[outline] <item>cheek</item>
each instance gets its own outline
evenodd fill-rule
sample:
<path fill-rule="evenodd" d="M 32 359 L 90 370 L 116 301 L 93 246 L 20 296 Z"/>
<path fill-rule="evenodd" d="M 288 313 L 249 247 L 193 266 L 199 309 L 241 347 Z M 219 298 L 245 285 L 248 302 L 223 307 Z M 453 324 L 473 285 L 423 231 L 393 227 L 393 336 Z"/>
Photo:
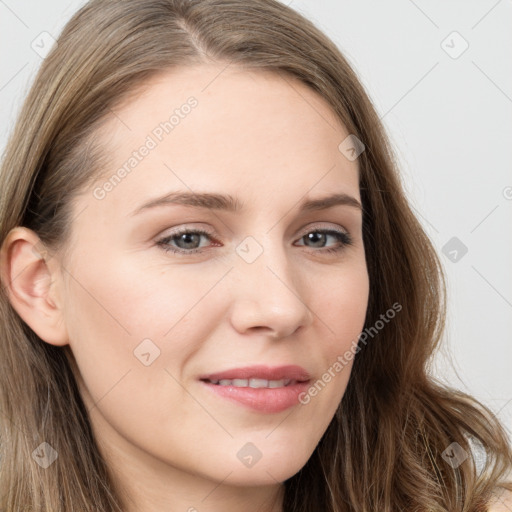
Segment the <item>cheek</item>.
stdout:
<path fill-rule="evenodd" d="M 333 399 L 336 404 L 342 399 L 356 355 L 359 337 L 364 327 L 369 295 L 369 281 L 366 267 L 358 266 L 340 276 L 336 285 L 325 288 L 325 292 L 321 297 L 321 303 L 318 308 L 326 327 L 326 334 L 324 348 L 324 364 L 325 372 L 321 380 L 334 383 Z"/>
<path fill-rule="evenodd" d="M 134 261 L 95 261 L 88 256 L 86 264 L 78 264 L 69 283 L 66 315 L 71 349 L 78 365 L 80 386 L 87 408 L 97 415 L 96 420 L 100 425 L 104 425 L 102 417 L 107 418 L 109 423 L 122 432 L 128 424 L 143 429 L 147 418 L 162 426 L 172 421 L 177 407 L 181 409 L 180 421 L 186 422 L 189 417 L 199 416 L 205 412 L 187 402 L 187 407 L 180 408 L 187 396 L 180 385 L 188 361 L 207 339 L 216 320 L 216 306 L 215 293 L 208 297 L 208 292 L 224 276 L 225 270 L 206 274 L 178 269 L 174 272 L 145 268 Z"/>
<path fill-rule="evenodd" d="M 223 269 L 205 273 L 184 269 L 157 269 L 144 267 L 136 259 L 122 258 L 107 260 L 88 254 L 84 260 L 76 263 L 72 278 L 69 282 L 65 315 L 70 335 L 70 344 L 81 370 L 91 374 L 91 384 L 100 395 L 104 387 L 113 382 L 131 368 L 145 367 L 149 357 L 141 355 L 150 352 L 151 367 L 178 369 L 207 337 L 216 313 L 215 308 L 216 301 L 206 297 L 208 293 L 223 276 Z"/>
<path fill-rule="evenodd" d="M 360 265 L 354 265 L 334 274 L 330 277 L 323 280 L 323 286 L 315 293 L 314 310 L 320 317 L 328 334 L 327 339 L 334 339 L 333 348 L 339 349 L 349 344 L 351 340 L 359 335 L 363 328 L 369 297 L 369 281 L 366 266 Z"/>
<path fill-rule="evenodd" d="M 319 432 L 326 428 L 344 395 L 357 352 L 359 337 L 364 327 L 369 295 L 369 278 L 363 258 L 353 264 L 315 276 L 317 285 L 309 284 L 309 301 L 308 306 L 314 313 L 316 326 L 306 338 L 303 348 L 305 354 L 317 354 L 320 362 L 317 366 L 319 373 L 301 400 L 310 415 L 322 419 Z"/>
<path fill-rule="evenodd" d="M 122 338 L 128 336 L 134 342 L 138 339 L 153 336 L 160 339 L 179 325 L 188 323 L 188 314 L 192 312 L 209 290 L 222 277 L 223 271 L 206 273 L 178 268 L 169 269 L 163 266 L 159 268 L 143 266 L 136 258 L 123 258 L 111 261 L 89 261 L 82 265 L 78 264 L 79 271 L 72 273 L 76 279 L 69 293 L 72 304 L 73 321 L 86 322 L 94 330 L 100 325 L 109 331 L 116 330 Z"/>

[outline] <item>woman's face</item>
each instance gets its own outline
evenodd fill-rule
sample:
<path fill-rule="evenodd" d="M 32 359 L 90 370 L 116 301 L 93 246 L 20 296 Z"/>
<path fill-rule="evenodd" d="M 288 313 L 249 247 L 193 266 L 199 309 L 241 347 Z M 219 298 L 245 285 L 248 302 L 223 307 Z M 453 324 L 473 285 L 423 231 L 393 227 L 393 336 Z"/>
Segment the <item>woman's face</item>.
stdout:
<path fill-rule="evenodd" d="M 75 204 L 70 255 L 64 263 L 62 295 L 63 319 L 80 374 L 79 383 L 98 441 L 121 471 L 129 471 L 151 486 L 160 474 L 176 479 L 193 476 L 237 486 L 274 485 L 292 476 L 306 463 L 333 417 L 346 388 L 353 361 L 344 353 L 352 351 L 363 326 L 370 291 L 363 243 L 357 159 L 348 158 L 338 147 L 349 135 L 324 100 L 297 80 L 225 66 L 199 66 L 162 74 L 152 80 L 139 96 L 114 112 L 99 134 L 103 149 L 111 161 L 101 180 L 78 197 Z M 261 370 L 235 371 L 227 383 L 206 383 L 202 377 L 256 365 L 278 370 L 273 374 Z M 307 384 L 292 384 L 307 377 L 279 371 L 279 366 L 299 365 L 309 375 Z M 303 208 L 303 203 L 336 195 L 346 200 Z M 216 194 L 236 201 L 236 212 L 225 199 L 201 199 L 202 194 Z M 177 202 L 158 200 L 169 194 L 184 194 Z M 293 381 L 283 392 L 283 378 Z M 246 388 L 249 383 L 273 389 Z"/>

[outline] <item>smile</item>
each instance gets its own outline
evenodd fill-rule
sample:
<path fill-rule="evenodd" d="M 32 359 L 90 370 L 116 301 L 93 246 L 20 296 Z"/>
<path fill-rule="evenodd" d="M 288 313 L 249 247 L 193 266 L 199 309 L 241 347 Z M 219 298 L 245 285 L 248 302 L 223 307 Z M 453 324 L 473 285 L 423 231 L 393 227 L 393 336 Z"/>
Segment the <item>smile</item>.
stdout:
<path fill-rule="evenodd" d="M 211 383 L 222 386 L 247 387 L 254 388 L 279 388 L 284 387 L 295 384 L 297 381 L 289 379 L 275 380 L 270 380 L 255 378 L 249 379 L 236 379 L 206 380 Z"/>

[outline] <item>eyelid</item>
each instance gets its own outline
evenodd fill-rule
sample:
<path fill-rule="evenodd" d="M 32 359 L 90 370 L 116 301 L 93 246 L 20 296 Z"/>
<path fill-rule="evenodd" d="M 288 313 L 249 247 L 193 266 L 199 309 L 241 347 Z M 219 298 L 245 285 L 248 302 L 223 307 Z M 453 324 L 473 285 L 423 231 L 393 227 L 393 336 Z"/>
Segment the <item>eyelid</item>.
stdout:
<path fill-rule="evenodd" d="M 161 240 L 176 236 L 182 233 L 190 232 L 199 233 L 207 235 L 212 239 L 215 239 L 215 233 L 213 229 L 206 227 L 196 227 L 192 225 L 184 224 L 163 235 L 158 236 L 158 240 Z"/>
<path fill-rule="evenodd" d="M 327 226 L 321 223 L 315 223 L 312 225 L 308 225 L 305 229 L 304 234 L 308 233 L 317 229 L 320 230 L 331 230 L 336 231 L 343 232 L 347 234 L 350 234 L 349 230 L 347 229 L 343 226 L 337 225 L 333 226 L 332 224 Z"/>

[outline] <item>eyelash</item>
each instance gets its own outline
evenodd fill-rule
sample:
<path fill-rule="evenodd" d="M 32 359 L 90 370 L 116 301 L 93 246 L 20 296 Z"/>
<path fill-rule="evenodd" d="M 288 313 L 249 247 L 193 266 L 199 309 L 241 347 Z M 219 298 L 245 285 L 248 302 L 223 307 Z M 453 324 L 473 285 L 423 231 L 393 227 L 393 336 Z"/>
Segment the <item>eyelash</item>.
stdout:
<path fill-rule="evenodd" d="M 207 231 L 200 229 L 184 229 L 165 237 L 157 241 L 156 244 L 166 252 L 170 252 L 182 255 L 188 255 L 203 252 L 204 249 L 197 248 L 188 250 L 175 248 L 169 245 L 170 241 L 185 234 L 193 234 L 204 235 L 212 239 L 212 234 Z M 353 243 L 351 236 L 347 232 L 330 229 L 314 229 L 299 238 L 301 239 L 312 233 L 322 233 L 336 237 L 341 244 L 341 246 L 333 248 L 322 248 L 317 250 L 317 252 L 328 253 L 337 253 Z"/>

